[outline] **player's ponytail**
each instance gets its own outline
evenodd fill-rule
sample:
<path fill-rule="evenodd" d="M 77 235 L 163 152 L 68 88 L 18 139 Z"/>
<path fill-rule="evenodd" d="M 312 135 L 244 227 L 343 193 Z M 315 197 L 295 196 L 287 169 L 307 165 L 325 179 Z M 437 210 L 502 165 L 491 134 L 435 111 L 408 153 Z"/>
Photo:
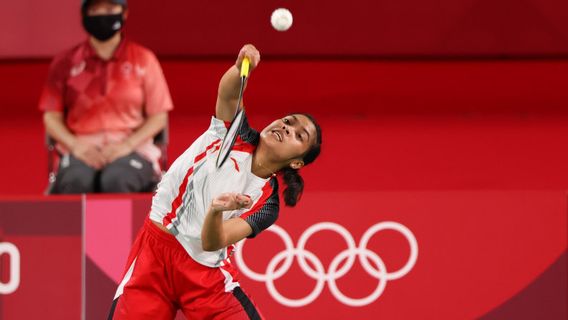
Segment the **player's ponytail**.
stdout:
<path fill-rule="evenodd" d="M 303 178 L 300 175 L 297 169 L 287 168 L 282 170 L 283 174 L 282 176 L 284 184 L 287 185 L 283 192 L 284 200 L 286 205 L 292 207 L 296 205 L 300 198 L 302 194 L 304 186 Z"/>
<path fill-rule="evenodd" d="M 300 199 L 304 188 L 304 183 L 303 178 L 299 175 L 299 170 L 288 167 L 281 170 L 283 175 L 282 174 L 283 181 L 286 186 L 283 192 L 284 200 L 286 205 L 291 207 L 295 206 Z M 316 128 L 316 141 L 312 147 L 307 151 L 303 158 L 304 165 L 307 165 L 313 162 L 319 155 L 321 151 L 322 135 L 320 126 L 310 114 L 302 114 L 310 119 Z"/>

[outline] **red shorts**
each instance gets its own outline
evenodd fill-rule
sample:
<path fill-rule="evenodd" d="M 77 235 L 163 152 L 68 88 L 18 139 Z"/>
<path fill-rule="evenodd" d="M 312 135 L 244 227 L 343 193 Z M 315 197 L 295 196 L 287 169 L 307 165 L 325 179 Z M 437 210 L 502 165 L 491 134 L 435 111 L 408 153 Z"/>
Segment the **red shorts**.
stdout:
<path fill-rule="evenodd" d="M 236 269 L 230 264 L 217 268 L 213 268 L 202 265 L 192 259 L 174 236 L 162 230 L 147 219 L 135 242 L 128 258 L 127 269 L 117 291 L 108 319 L 120 320 L 125 319 L 153 319 L 157 320 L 166 319 L 170 320 L 175 318 L 178 309 L 180 309 L 188 319 L 229 319 L 233 320 L 248 319 L 263 319 L 254 304 L 238 285 Z"/>

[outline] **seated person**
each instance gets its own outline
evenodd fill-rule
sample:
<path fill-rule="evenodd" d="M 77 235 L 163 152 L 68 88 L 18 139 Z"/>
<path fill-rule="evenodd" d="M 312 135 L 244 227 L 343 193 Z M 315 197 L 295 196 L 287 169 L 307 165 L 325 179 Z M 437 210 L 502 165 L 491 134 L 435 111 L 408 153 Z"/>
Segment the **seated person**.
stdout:
<path fill-rule="evenodd" d="M 138 192 L 151 191 L 160 172 L 158 161 L 161 155 L 158 147 L 153 144 L 153 137 L 167 126 L 167 112 L 173 109 L 170 93 L 159 63 L 154 54 L 146 48 L 125 39 L 120 31 L 127 16 L 126 0 L 83 0 L 81 11 L 85 30 L 90 34 L 87 40 L 56 56 L 51 64 L 48 78 L 40 99 L 39 107 L 44 113 L 44 123 L 48 135 L 57 141 L 57 148 L 62 155 L 56 180 L 51 193 Z"/>

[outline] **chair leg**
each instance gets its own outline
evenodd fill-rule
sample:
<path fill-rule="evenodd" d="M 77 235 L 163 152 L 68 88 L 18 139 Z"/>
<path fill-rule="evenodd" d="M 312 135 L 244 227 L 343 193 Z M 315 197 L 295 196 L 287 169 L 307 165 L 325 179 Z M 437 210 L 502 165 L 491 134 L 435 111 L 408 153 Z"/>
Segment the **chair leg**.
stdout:
<path fill-rule="evenodd" d="M 49 172 L 48 177 L 48 184 L 44 192 L 45 195 L 48 195 L 53 194 L 53 191 L 55 187 L 56 177 L 56 176 L 55 172 Z"/>

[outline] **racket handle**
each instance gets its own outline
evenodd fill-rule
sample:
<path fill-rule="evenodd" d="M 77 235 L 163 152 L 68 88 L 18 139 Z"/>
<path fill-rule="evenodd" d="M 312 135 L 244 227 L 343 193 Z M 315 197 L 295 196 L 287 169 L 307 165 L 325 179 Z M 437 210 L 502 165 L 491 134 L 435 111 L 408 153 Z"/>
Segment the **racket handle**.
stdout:
<path fill-rule="evenodd" d="M 241 69 L 240 76 L 243 78 L 247 78 L 249 74 L 250 62 L 248 58 L 246 57 L 244 57 L 244 58 L 241 65 Z"/>

